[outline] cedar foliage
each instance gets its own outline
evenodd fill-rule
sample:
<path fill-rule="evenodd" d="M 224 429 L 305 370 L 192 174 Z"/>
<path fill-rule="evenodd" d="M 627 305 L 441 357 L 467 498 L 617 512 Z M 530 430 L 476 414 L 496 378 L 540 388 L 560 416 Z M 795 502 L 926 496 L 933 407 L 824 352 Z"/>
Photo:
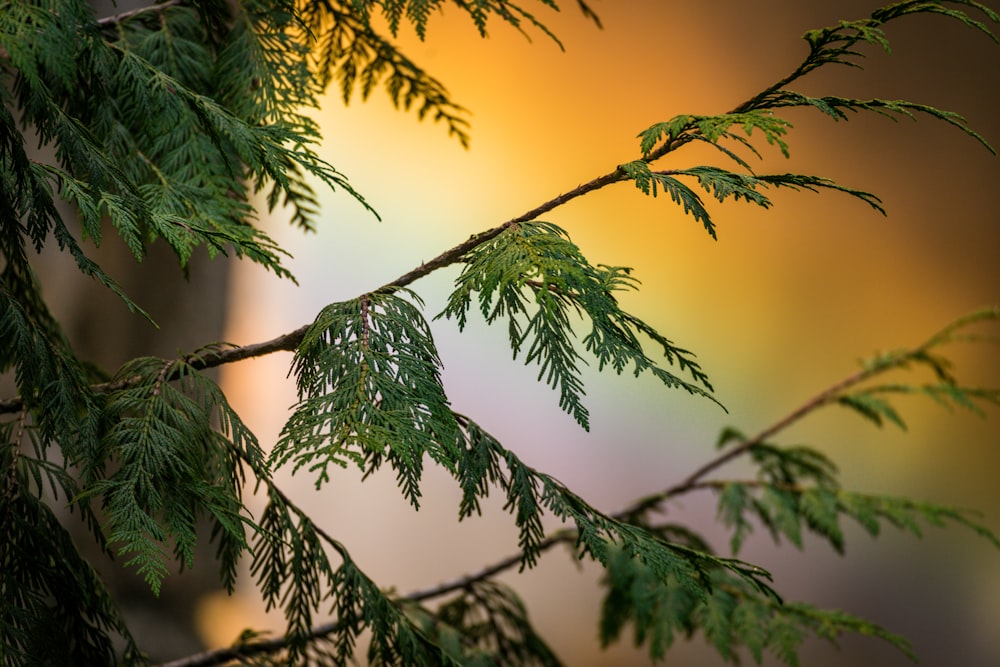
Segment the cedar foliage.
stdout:
<path fill-rule="evenodd" d="M 383 287 L 322 309 L 313 323 L 271 341 L 243 346 L 213 344 L 174 359 L 140 358 L 107 375 L 80 360 L 44 301 L 30 257 L 50 242 L 71 254 L 81 272 L 114 290 L 140 317 L 146 315 L 86 253 L 85 244 L 117 233 L 140 262 L 150 242 L 166 242 L 183 268 L 196 248 L 255 261 L 287 279 L 282 251 L 258 225 L 250 196 L 263 190 L 269 207 L 290 206 L 295 225 L 315 230 L 319 211 L 314 187 L 332 187 L 365 203 L 343 175 L 316 155 L 320 128 L 304 113 L 327 87 L 338 84 L 345 101 L 384 86 L 393 103 L 441 123 L 464 145 L 469 137 L 465 112 L 439 82 L 400 52 L 372 23 L 381 14 L 392 36 L 408 21 L 421 37 L 442 0 L 241 0 L 172 0 L 99 19 L 83 0 L 0 0 L 0 370 L 12 376 L 19 395 L 0 401 L 0 532 L 2 539 L 0 649 L 3 665 L 145 663 L 140 639 L 132 636 L 100 578 L 79 554 L 52 508 L 64 504 L 106 553 L 158 591 L 173 566 L 191 566 L 199 521 L 210 524 L 222 584 L 232 591 L 244 557 L 266 605 L 281 609 L 288 623 L 283 637 L 263 638 L 249 630 L 233 647 L 186 658 L 176 664 L 347 664 L 363 654 L 371 664 L 559 665 L 557 653 L 536 633 L 516 592 L 492 578 L 509 567 L 531 568 L 556 543 L 605 568 L 599 636 L 606 645 L 630 633 L 658 661 L 679 638 L 702 634 L 726 663 L 771 654 L 795 666 L 800 644 L 811 635 L 834 641 L 844 633 L 874 635 L 911 654 L 907 639 L 854 615 L 782 599 L 765 570 L 736 556 L 756 527 L 800 547 L 807 532 L 844 549 L 843 518 L 853 519 L 874 536 L 887 525 L 920 535 L 922 525 L 959 524 L 1000 545 L 969 511 L 840 488 L 835 463 L 811 446 L 786 446 L 775 439 L 788 425 L 827 406 L 843 406 L 877 425 L 906 426 L 892 399 L 909 393 L 974 412 L 1000 400 L 997 389 L 968 386 L 952 374 L 947 354 L 952 343 L 991 340 L 980 331 L 1000 310 L 989 307 L 954 322 L 918 346 L 882 354 L 756 436 L 725 428 L 715 455 L 681 482 L 613 514 L 601 511 L 551 476 L 530 467 L 467 416 L 453 412 L 440 378 L 441 365 L 421 298 L 409 285 L 446 265 L 463 265 L 441 316 L 464 327 L 470 308 L 507 327 L 511 349 L 557 392 L 559 407 L 588 428 L 581 367 L 591 355 L 600 369 L 654 375 L 666 385 L 715 401 L 712 386 L 693 354 L 620 307 L 617 294 L 638 287 L 628 268 L 590 263 L 565 231 L 539 217 L 573 198 L 625 181 L 649 196 L 665 193 L 714 238 L 717 227 L 706 198 L 771 207 L 768 191 L 779 188 L 839 191 L 884 212 L 877 195 L 809 174 L 757 174 L 750 164 L 766 143 L 788 156 L 786 107 L 810 107 L 837 121 L 866 112 L 894 117 L 924 115 L 946 122 L 993 150 L 958 114 L 907 101 L 807 96 L 791 88 L 815 69 L 837 64 L 858 67 L 863 47 L 890 48 L 883 26 L 911 14 L 928 13 L 961 23 L 993 40 L 997 13 L 974 0 L 907 0 L 876 10 L 868 17 L 805 33 L 810 52 L 791 73 L 725 114 L 677 116 L 641 131 L 636 158 L 527 213 L 470 238 Z M 312 521 L 273 483 L 272 471 L 287 464 L 322 487 L 340 467 L 370 472 L 389 464 L 405 499 L 419 508 L 422 471 L 428 463 L 447 469 L 461 489 L 460 519 L 479 513 L 488 493 L 499 493 L 519 530 L 518 554 L 433 589 L 401 595 L 372 581 L 353 561 L 347 547 Z M 299 397 L 277 444 L 260 444 L 204 370 L 280 350 L 292 350 Z M 719 521 L 731 530 L 730 556 L 720 555 L 690 526 L 657 522 L 657 508 L 698 488 L 717 493 Z M 484 36 L 490 19 L 555 38 L 528 4 L 556 8 L 555 1 L 455 0 Z M 657 162 L 694 141 L 718 148 L 721 164 L 662 169 Z M 242 500 L 245 486 L 269 500 L 261 517 L 251 517 Z M 736 458 L 750 463 L 756 473 L 745 479 L 715 475 Z M 59 200 L 72 205 L 80 221 L 79 237 L 57 209 Z M 893 379 L 922 367 L 932 372 L 929 384 Z M 540 518 L 547 512 L 567 525 L 547 536 Z M 28 156 L 31 142 L 52 148 L 51 161 Z M 590 6 L 578 0 L 579 10 L 600 25 Z M 319 625 L 316 615 L 330 612 L 334 621 Z"/>

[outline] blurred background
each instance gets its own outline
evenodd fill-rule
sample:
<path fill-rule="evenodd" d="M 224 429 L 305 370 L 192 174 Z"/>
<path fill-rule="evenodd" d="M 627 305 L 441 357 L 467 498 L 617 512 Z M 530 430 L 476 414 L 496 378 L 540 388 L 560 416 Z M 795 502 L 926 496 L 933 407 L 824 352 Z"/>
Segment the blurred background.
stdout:
<path fill-rule="evenodd" d="M 914 122 L 862 115 L 838 124 L 816 112 L 793 111 L 790 160 L 764 144 L 759 173 L 809 172 L 878 194 L 889 217 L 844 194 L 775 192 L 770 212 L 743 204 L 711 205 L 720 236 L 716 242 L 666 197 L 650 198 L 622 183 L 562 207 L 543 218 L 564 227 L 592 262 L 633 266 L 642 291 L 623 297 L 626 307 L 680 345 L 696 352 L 728 414 L 706 400 L 663 389 L 654 379 L 587 373 L 592 430 L 586 433 L 558 409 L 557 394 L 535 380 L 536 370 L 511 359 L 504 330 L 474 321 L 462 335 L 449 320 L 432 323 L 451 400 L 528 463 L 557 477 L 597 507 L 612 512 L 637 497 L 677 482 L 710 456 L 717 433 L 727 424 L 755 433 L 856 368 L 856 361 L 877 351 L 919 343 L 954 318 L 1000 300 L 997 198 L 1000 160 L 956 129 L 926 117 Z M 238 344 L 263 341 L 308 323 L 323 306 L 383 285 L 476 232 L 493 226 L 638 156 L 637 132 L 680 113 L 723 113 L 792 70 L 807 52 L 802 32 L 870 14 L 877 2 L 764 0 L 753 2 L 592 1 L 605 26 L 600 31 L 566 0 L 563 13 L 537 12 L 565 44 L 565 52 L 538 30 L 524 35 L 496 22 L 484 41 L 464 14 L 450 10 L 432 18 L 425 43 L 405 31 L 397 40 L 409 56 L 445 84 L 455 99 L 471 111 L 472 144 L 466 151 L 440 127 L 395 110 L 380 91 L 345 107 L 335 90 L 323 103 L 324 155 L 383 216 L 380 223 L 342 192 L 324 195 L 324 222 L 315 236 L 291 229 L 278 212 L 266 227 L 291 254 L 298 287 L 245 263 L 233 267 L 225 339 Z M 911 638 L 923 665 L 1000 665 L 1000 553 L 964 529 L 928 529 L 923 540 L 888 532 L 876 541 L 847 525 L 847 554 L 841 558 L 820 542 L 777 548 L 759 530 L 740 555 L 771 570 L 785 598 L 845 609 Z M 516 550 L 516 529 L 500 503 L 489 503 L 482 517 L 457 524 L 458 491 L 448 477 L 427 471 L 422 511 L 414 512 L 396 490 L 391 472 L 360 484 L 357 470 L 344 470 L 317 494 L 307 474 L 282 483 L 377 581 L 405 593 L 478 569 Z M 808 443 L 840 463 L 844 487 L 981 509 L 987 526 L 1000 532 L 1000 414 L 993 408 L 985 420 L 914 399 L 900 404 L 910 430 L 877 429 L 845 411 L 830 408 L 783 433 L 780 444 Z M 1000 50 L 985 36 L 943 17 L 917 16 L 888 26 L 893 56 L 866 48 L 865 71 L 843 67 L 823 71 L 795 86 L 804 93 L 906 99 L 958 112 L 994 145 L 1000 145 Z M 625 643 L 602 652 L 596 647 L 600 571 L 556 549 L 531 572 L 504 576 L 524 597 L 534 621 L 569 666 L 647 664 L 645 653 Z M 287 353 L 224 368 L 222 382 L 234 405 L 265 444 L 274 442 L 295 400 Z M 281 627 L 280 617 L 265 618 L 247 578 L 247 590 L 233 598 L 208 597 L 197 612 L 207 642 L 227 645 L 246 625 Z M 804 665 L 905 666 L 906 658 L 878 640 L 851 637 L 838 650 L 812 641 L 802 654 Z M 668 511 L 704 531 L 724 553 L 728 537 L 715 524 L 714 497 L 704 492 L 685 497 Z M 952 351 L 969 383 L 998 385 L 1000 349 L 960 348 Z M 413 284 L 431 317 L 440 311 L 458 270 L 456 266 Z M 674 648 L 668 664 L 720 664 L 698 639 Z M 662 167 L 688 167 L 716 157 L 684 148 Z M 739 476 L 738 465 L 719 476 Z"/>

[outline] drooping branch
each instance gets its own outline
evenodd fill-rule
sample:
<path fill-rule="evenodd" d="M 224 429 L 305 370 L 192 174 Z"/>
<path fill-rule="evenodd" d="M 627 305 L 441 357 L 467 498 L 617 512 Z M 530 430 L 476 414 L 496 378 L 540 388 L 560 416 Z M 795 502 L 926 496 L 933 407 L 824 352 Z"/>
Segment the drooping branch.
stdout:
<path fill-rule="evenodd" d="M 626 520 L 652 508 L 666 500 L 700 488 L 710 488 L 713 484 L 702 481 L 705 475 L 748 451 L 755 444 L 763 442 L 824 404 L 846 389 L 871 376 L 860 371 L 847 377 L 824 390 L 753 437 L 732 448 L 696 470 L 680 482 L 658 493 L 647 496 L 611 516 L 619 520 Z M 279 652 L 287 646 L 287 639 L 278 637 L 203 652 L 162 664 L 157 667 L 213 667 L 237 659 Z M 474 584 L 491 578 L 503 572 L 518 566 L 523 562 L 523 553 L 512 554 L 478 570 L 435 585 L 409 592 L 402 599 L 417 602 L 438 598 L 466 589 Z M 539 552 L 547 551 L 560 544 L 573 542 L 576 538 L 575 531 L 563 528 L 541 541 L 538 546 Z M 339 631 L 340 624 L 335 621 L 315 626 L 309 633 L 309 639 L 319 639 Z"/>
<path fill-rule="evenodd" d="M 887 366 L 876 369 L 866 369 L 850 375 L 826 388 L 752 437 L 729 449 L 694 471 L 680 482 L 662 491 L 642 498 L 622 510 L 611 515 L 616 520 L 628 520 L 670 499 L 701 488 L 711 488 L 714 484 L 703 480 L 706 475 L 745 453 L 756 444 L 764 442 L 820 407 L 829 403 L 846 390 L 893 366 Z M 286 647 L 287 639 L 279 637 L 204 652 L 159 665 L 159 667 L 212 667 L 236 659 L 278 652 Z M 469 587 L 520 565 L 523 561 L 523 553 L 512 554 L 478 570 L 435 585 L 409 592 L 402 599 L 418 602 L 442 597 Z M 545 552 L 560 544 L 571 543 L 577 538 L 573 529 L 561 529 L 541 541 L 538 546 L 538 552 Z M 309 638 L 318 639 L 337 632 L 341 625 L 335 621 L 315 626 L 309 633 Z"/>

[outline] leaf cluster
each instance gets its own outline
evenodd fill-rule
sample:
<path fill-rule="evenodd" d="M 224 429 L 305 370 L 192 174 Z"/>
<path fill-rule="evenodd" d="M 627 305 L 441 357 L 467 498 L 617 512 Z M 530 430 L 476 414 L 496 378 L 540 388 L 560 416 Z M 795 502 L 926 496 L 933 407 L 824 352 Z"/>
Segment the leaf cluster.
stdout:
<path fill-rule="evenodd" d="M 117 555 L 126 556 L 125 565 L 135 567 L 156 594 L 168 572 L 167 562 L 178 561 L 182 568 L 193 566 L 198 520 L 207 515 L 217 549 L 222 581 L 230 591 L 235 584 L 239 557 L 247 547 L 245 525 L 248 520 L 242 501 L 242 487 L 245 482 L 244 461 L 260 469 L 264 459 L 256 439 L 230 407 L 223 393 L 210 379 L 192 369 L 188 360 L 169 361 L 142 357 L 123 366 L 118 377 L 128 380 L 128 386 L 107 395 L 102 411 L 101 438 L 81 464 L 86 487 L 76 500 L 100 498 L 106 515 L 107 544 L 117 546 Z"/>
<path fill-rule="evenodd" d="M 767 653 L 794 667 L 799 666 L 798 651 L 804 640 L 814 636 L 835 643 L 844 633 L 856 633 L 886 640 L 912 658 L 915 657 L 907 640 L 873 623 L 839 610 L 821 609 L 808 604 L 775 600 L 724 571 L 714 573 L 709 595 L 699 599 L 673 581 L 662 579 L 636 560 L 619 553 L 612 561 L 602 582 L 607 589 L 603 602 L 600 638 L 605 646 L 620 639 L 627 626 L 632 625 L 635 646 L 645 645 L 652 661 L 663 660 L 671 646 L 679 639 L 689 640 L 699 633 L 726 663 L 740 664 L 742 652 L 748 652 L 757 665 Z"/>
<path fill-rule="evenodd" d="M 395 293 L 372 293 L 351 301 L 332 304 L 322 310 L 298 347 L 293 365 L 300 398 L 270 457 L 272 465 L 280 466 L 294 459 L 296 470 L 304 466 L 318 473 L 317 486 L 329 480 L 329 463 L 345 466 L 351 461 L 367 471 L 376 470 L 386 460 L 392 465 L 405 496 L 418 508 L 420 495 L 419 484 L 425 454 L 447 469 L 454 469 L 457 426 L 440 380 L 441 364 L 428 326 L 416 305 Z M 411 292 L 403 292 L 419 304 L 419 298 Z"/>
<path fill-rule="evenodd" d="M 655 196 L 661 188 L 689 215 L 702 224 L 713 239 L 717 237 L 715 224 L 699 195 L 676 176 L 694 177 L 702 188 L 721 202 L 728 199 L 743 200 L 768 209 L 772 202 L 760 191 L 773 186 L 808 190 L 831 189 L 843 192 L 860 200 L 884 214 L 879 198 L 871 193 L 841 184 L 820 176 L 794 173 L 757 175 L 739 151 L 745 151 L 758 158 L 762 156 L 753 142 L 755 131 L 769 145 L 775 145 L 786 158 L 790 155 L 786 137 L 793 124 L 779 114 L 781 110 L 794 107 L 814 108 L 835 121 L 849 120 L 849 113 L 871 112 L 895 120 L 923 114 L 955 126 L 995 154 L 994 148 L 957 113 L 905 100 L 859 99 L 831 96 L 814 97 L 791 90 L 788 86 L 818 68 L 835 63 L 861 68 L 856 60 L 864 55 L 857 47 L 869 44 L 890 51 L 888 39 L 882 27 L 887 22 L 909 15 L 926 13 L 943 15 L 984 33 L 996 42 L 1000 40 L 987 24 L 971 16 L 968 9 L 982 12 L 992 22 L 1000 21 L 1000 14 L 974 0 L 940 1 L 906 0 L 875 11 L 870 18 L 853 21 L 842 21 L 836 26 L 807 32 L 803 37 L 809 45 L 809 53 L 800 65 L 790 74 L 729 112 L 710 116 L 683 114 L 652 125 L 638 134 L 641 158 L 618 166 L 621 179 L 630 180 L 645 194 Z M 690 142 L 705 143 L 715 148 L 739 167 L 739 172 L 714 166 L 699 166 L 685 169 L 655 170 L 650 165 Z"/>
<path fill-rule="evenodd" d="M 585 428 L 589 428 L 589 413 L 583 402 L 584 391 L 581 364 L 587 363 L 575 344 L 574 324 L 589 324 L 591 330 L 581 339 L 583 350 L 595 356 L 599 370 L 609 367 L 620 374 L 631 365 L 635 377 L 647 370 L 667 386 L 681 388 L 695 395 L 710 397 L 712 388 L 706 375 L 688 350 L 678 347 L 641 320 L 623 311 L 613 292 L 634 288 L 637 283 L 628 268 L 591 264 L 561 228 L 546 222 L 527 222 L 511 225 L 489 242 L 481 244 L 465 257 L 463 270 L 445 308 L 438 317 L 455 318 L 460 330 L 465 328 L 474 298 L 487 323 L 506 318 L 509 339 L 514 358 L 525 348 L 525 363 L 539 365 L 539 377 L 559 392 L 559 406 Z M 691 382 L 665 369 L 644 353 L 640 333 L 662 350 L 663 359 L 691 375 Z"/>
<path fill-rule="evenodd" d="M 273 193 L 315 208 L 312 192 L 295 187 L 295 174 L 309 174 L 331 185 L 349 189 L 343 178 L 308 148 L 319 135 L 293 108 L 312 99 L 302 91 L 309 81 L 289 76 L 290 59 L 305 57 L 265 44 L 288 26 L 273 26 L 274 6 L 267 6 L 228 29 L 233 17 L 222 2 L 198 8 L 171 5 L 132 15 L 110 25 L 99 24 L 83 1 L 65 0 L 54 12 L 19 2 L 2 14 L 0 36 L 14 86 L 3 89 L 4 182 L 11 185 L 12 216 L 1 221 L 6 247 L 15 250 L 20 216 L 27 220 L 24 230 L 38 247 L 49 232 L 75 255 L 82 271 L 112 283 L 85 255 L 53 205 L 57 196 L 78 210 L 84 236 L 100 244 L 107 221 L 140 261 L 150 241 L 162 238 L 176 253 L 183 267 L 196 247 L 205 246 L 210 254 L 231 252 L 252 259 L 285 276 L 279 250 L 255 224 L 247 183 L 258 189 L 271 182 Z M 25 144 L 29 137 L 17 130 L 12 109 L 18 110 L 25 125 L 33 130 L 40 145 L 52 147 L 54 162 L 36 162 L 27 156 Z M 244 100 L 255 79 L 270 89 L 269 93 Z M 299 85 L 279 86 L 282 80 L 298 80 Z"/>

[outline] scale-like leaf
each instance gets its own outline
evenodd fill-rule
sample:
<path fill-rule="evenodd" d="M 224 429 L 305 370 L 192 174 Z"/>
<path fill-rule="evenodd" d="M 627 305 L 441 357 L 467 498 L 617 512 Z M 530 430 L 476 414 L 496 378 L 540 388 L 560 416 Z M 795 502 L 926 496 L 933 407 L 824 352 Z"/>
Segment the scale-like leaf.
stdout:
<path fill-rule="evenodd" d="M 679 348 L 644 322 L 622 310 L 613 292 L 633 287 L 636 282 L 627 268 L 591 264 L 563 230 L 549 223 L 535 222 L 513 225 L 489 242 L 477 247 L 465 259 L 466 264 L 444 311 L 438 317 L 454 317 L 460 328 L 465 328 L 474 293 L 487 324 L 506 317 L 510 343 L 515 359 L 526 346 L 525 364 L 538 363 L 539 377 L 559 392 L 559 405 L 585 428 L 589 428 L 589 413 L 583 402 L 584 391 L 581 364 L 587 363 L 574 345 L 574 326 L 582 315 L 591 322 L 591 331 L 582 339 L 584 350 L 596 356 L 599 370 L 608 365 L 620 374 L 631 364 L 636 376 L 648 370 L 668 386 L 711 398 L 708 379 L 689 351 Z M 667 362 L 690 374 L 695 382 L 689 382 L 659 366 L 644 351 L 638 335 L 643 334 L 660 347 Z"/>
<path fill-rule="evenodd" d="M 300 398 L 270 458 L 277 466 L 294 460 L 296 470 L 305 466 L 318 473 L 317 486 L 329 480 L 328 466 L 332 463 L 345 466 L 350 460 L 370 472 L 386 461 L 395 469 L 404 495 L 417 507 L 420 495 L 419 485 L 424 454 L 449 469 L 454 469 L 457 426 L 440 381 L 441 364 L 429 329 L 418 308 L 398 294 L 373 293 L 352 301 L 331 304 L 322 310 L 298 347 L 293 365 Z M 402 291 L 416 301 L 420 300 L 412 292 Z"/>

